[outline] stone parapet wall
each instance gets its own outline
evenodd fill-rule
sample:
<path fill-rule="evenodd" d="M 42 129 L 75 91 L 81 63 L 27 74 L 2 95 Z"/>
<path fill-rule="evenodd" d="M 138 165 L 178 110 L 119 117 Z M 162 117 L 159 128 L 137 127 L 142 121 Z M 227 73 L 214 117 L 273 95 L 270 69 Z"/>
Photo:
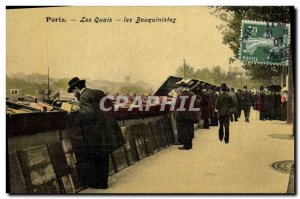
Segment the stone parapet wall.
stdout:
<path fill-rule="evenodd" d="M 7 192 L 12 193 L 75 193 L 87 187 L 86 179 L 87 159 L 85 151 L 85 144 L 81 132 L 77 129 L 60 128 L 65 126 L 60 124 L 58 129 L 49 131 L 29 133 L 30 129 L 26 126 L 26 132 L 20 132 L 15 136 L 8 135 L 7 143 L 8 163 L 8 172 L 7 177 L 9 181 Z M 168 113 L 164 115 L 139 119 L 121 120 L 117 120 L 120 126 L 127 142 L 124 146 L 113 152 L 110 156 L 110 176 L 119 171 L 149 156 L 154 154 L 176 142 L 177 138 L 176 122 L 173 113 Z M 13 125 L 19 124 L 8 123 L 9 129 L 13 129 Z"/>

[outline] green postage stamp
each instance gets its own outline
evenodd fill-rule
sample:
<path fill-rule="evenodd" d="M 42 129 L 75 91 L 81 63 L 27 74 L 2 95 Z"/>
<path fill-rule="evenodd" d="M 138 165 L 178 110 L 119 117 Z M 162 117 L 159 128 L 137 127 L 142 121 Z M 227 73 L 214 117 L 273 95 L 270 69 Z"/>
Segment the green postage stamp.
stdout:
<path fill-rule="evenodd" d="M 290 26 L 289 24 L 269 22 L 246 21 L 242 21 L 241 39 L 240 48 L 240 60 L 244 62 L 251 63 L 261 64 L 280 65 L 288 65 L 289 55 L 288 56 L 290 37 Z"/>

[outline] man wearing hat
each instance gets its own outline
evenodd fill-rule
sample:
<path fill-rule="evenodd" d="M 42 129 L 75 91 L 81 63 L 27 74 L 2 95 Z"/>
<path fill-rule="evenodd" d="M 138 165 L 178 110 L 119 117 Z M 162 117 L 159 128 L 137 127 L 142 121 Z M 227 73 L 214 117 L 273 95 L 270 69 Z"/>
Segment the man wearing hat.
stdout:
<path fill-rule="evenodd" d="M 213 101 L 211 93 L 207 90 L 207 84 L 206 84 L 202 87 L 201 94 L 201 113 L 201 119 L 203 119 L 204 123 L 203 129 L 209 129 L 210 127 L 209 119 L 212 117 L 213 107 Z"/>
<path fill-rule="evenodd" d="M 87 179 L 90 187 L 100 189 L 108 189 L 109 159 L 109 154 L 126 143 L 118 123 L 112 117 L 112 112 L 106 112 L 100 108 L 100 104 L 101 100 L 105 100 L 104 107 L 113 109 L 113 104 L 111 100 L 107 98 L 103 91 L 94 89 L 86 88 L 85 80 L 81 80 L 77 77 L 73 77 L 68 83 L 69 85 L 68 94 L 73 92 L 79 103 L 80 127 L 86 146 L 86 155 L 88 160 Z"/>
<path fill-rule="evenodd" d="M 182 147 L 178 147 L 178 149 L 183 150 L 188 150 L 192 149 L 192 140 L 194 137 L 194 123 L 198 122 L 197 119 L 197 114 L 195 111 L 191 111 L 190 108 L 193 96 L 195 98 L 194 105 L 195 109 L 200 107 L 200 103 L 196 98 L 195 94 L 186 86 L 188 85 L 182 85 L 182 88 L 178 93 L 175 106 L 176 112 L 176 122 L 178 134 L 178 139 L 179 143 L 183 145 Z"/>
<path fill-rule="evenodd" d="M 250 92 L 248 92 L 247 87 L 248 86 L 244 86 L 243 88 L 242 97 L 242 109 L 244 110 L 245 122 L 249 122 L 250 112 L 251 107 L 253 104 L 252 96 Z"/>
<path fill-rule="evenodd" d="M 208 90 L 210 93 L 212 101 L 211 112 L 210 122 L 210 126 L 218 126 L 218 122 L 217 113 L 215 111 L 215 103 L 217 95 L 214 90 L 217 88 L 215 85 L 210 85 L 208 88 Z"/>
<path fill-rule="evenodd" d="M 230 108 L 231 116 L 231 122 L 236 121 L 238 121 L 238 103 L 237 96 L 235 92 L 234 88 L 231 88 L 229 94 L 232 97 L 233 103 L 234 106 Z"/>
<path fill-rule="evenodd" d="M 224 83 L 222 84 L 221 85 L 221 91 L 216 100 L 216 108 L 218 111 L 218 115 L 220 124 L 219 129 L 219 140 L 222 141 L 224 140 L 227 145 L 229 142 L 229 122 L 231 113 L 230 112 L 230 108 L 234 106 L 233 102 L 232 97 L 227 93 L 228 89 L 225 83 Z M 225 129 L 225 137 L 224 134 L 224 127 Z"/>
<path fill-rule="evenodd" d="M 266 104 L 266 95 L 264 91 L 264 86 L 260 86 L 260 90 L 258 94 L 257 107 L 260 113 L 259 118 L 261 120 L 265 120 L 265 116 Z"/>

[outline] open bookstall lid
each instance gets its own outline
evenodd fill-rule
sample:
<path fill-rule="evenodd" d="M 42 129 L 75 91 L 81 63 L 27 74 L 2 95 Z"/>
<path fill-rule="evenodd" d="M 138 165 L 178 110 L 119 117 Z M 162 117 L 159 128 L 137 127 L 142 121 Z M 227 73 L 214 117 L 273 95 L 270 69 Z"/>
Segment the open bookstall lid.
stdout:
<path fill-rule="evenodd" d="M 167 96 L 171 91 L 176 83 L 182 80 L 184 78 L 172 76 L 169 76 L 168 78 L 154 94 L 154 96 Z"/>
<path fill-rule="evenodd" d="M 176 84 L 177 83 L 184 80 L 180 77 L 170 76 L 168 78 L 154 94 L 154 96 L 167 96 L 172 90 Z M 190 79 L 186 79 L 183 86 L 188 87 L 193 91 L 196 91 L 201 90 L 203 87 L 214 86 L 202 80 Z"/>

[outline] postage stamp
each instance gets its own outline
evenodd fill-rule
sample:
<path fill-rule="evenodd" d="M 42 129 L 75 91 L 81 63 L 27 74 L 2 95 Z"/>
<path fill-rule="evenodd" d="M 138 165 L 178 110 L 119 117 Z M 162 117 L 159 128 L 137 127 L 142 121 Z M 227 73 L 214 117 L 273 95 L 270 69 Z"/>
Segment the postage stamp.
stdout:
<path fill-rule="evenodd" d="M 290 25 L 283 23 L 266 22 L 248 21 L 242 21 L 241 35 L 240 50 L 240 60 L 247 63 L 265 64 L 272 65 L 288 65 L 289 55 L 288 55 L 290 39 Z"/>

